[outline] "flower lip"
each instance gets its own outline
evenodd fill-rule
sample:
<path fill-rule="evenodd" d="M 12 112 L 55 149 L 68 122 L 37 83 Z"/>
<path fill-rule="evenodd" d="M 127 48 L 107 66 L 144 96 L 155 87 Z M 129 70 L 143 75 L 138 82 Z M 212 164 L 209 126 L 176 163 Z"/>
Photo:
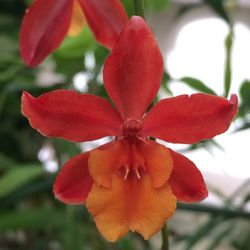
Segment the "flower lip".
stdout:
<path fill-rule="evenodd" d="M 140 137 L 142 129 L 142 121 L 140 119 L 134 118 L 127 118 L 122 127 L 122 134 L 125 139 L 132 140 L 137 138 Z"/>

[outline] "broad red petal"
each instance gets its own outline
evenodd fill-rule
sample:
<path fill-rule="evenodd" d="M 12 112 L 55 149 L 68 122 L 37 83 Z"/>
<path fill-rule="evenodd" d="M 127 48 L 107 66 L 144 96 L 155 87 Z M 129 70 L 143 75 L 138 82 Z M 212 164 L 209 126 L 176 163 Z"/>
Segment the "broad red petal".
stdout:
<path fill-rule="evenodd" d="M 124 119 L 130 117 L 141 117 L 155 96 L 160 86 L 161 78 L 162 80 L 163 64 L 162 57 L 156 41 L 152 32 L 144 20 L 140 17 L 132 17 L 106 61 L 104 67 L 104 83 L 108 93 L 116 105 L 121 114 Z"/>
<path fill-rule="evenodd" d="M 162 188 L 153 189 L 149 175 L 144 175 L 142 179 L 132 178 L 125 179 L 121 176 L 114 174 L 112 178 L 112 183 L 110 188 L 105 188 L 94 183 L 87 199 L 86 204 L 88 210 L 93 215 L 98 229 L 103 236 L 109 241 L 113 242 L 125 235 L 129 230 L 140 233 L 145 239 L 147 239 L 160 230 L 162 226 L 166 223 L 167 219 L 171 217 L 175 210 L 176 205 L 176 201 L 175 197 L 172 193 L 171 189 L 167 183 Z"/>
<path fill-rule="evenodd" d="M 126 13 L 120 1 L 121 0 L 78 0 L 79 4 L 81 5 L 88 23 L 91 29 L 94 34 L 97 41 L 108 48 L 111 49 L 117 40 L 121 32 L 125 26 L 128 20 Z"/>
<path fill-rule="evenodd" d="M 35 66 L 38 64 L 54 50 L 58 47 L 63 39 L 67 33 L 70 25 L 72 14 L 72 9 L 74 0 L 62 0 L 58 1 L 52 0 L 36 0 L 27 12 L 23 20 L 21 29 L 20 38 L 20 49 L 21 55 L 25 63 L 29 66 Z"/>
<path fill-rule="evenodd" d="M 200 201 L 208 196 L 208 193 L 202 175 L 194 163 L 184 156 L 178 153 L 177 153 L 170 149 L 170 151 L 174 164 L 173 170 L 170 177 L 169 181 L 168 181 L 171 187 L 174 194 L 179 201 L 186 202 L 196 202 Z"/>
<path fill-rule="evenodd" d="M 116 136 L 120 135 L 122 121 L 118 113 L 109 102 L 104 99 L 92 95 L 84 94 L 78 94 L 77 92 L 68 90 L 56 90 L 42 95 L 37 98 L 32 97 L 29 93 L 24 92 L 22 96 L 22 114 L 27 117 L 32 127 L 36 129 L 43 134 L 50 137 L 60 137 L 74 142 L 93 140 L 107 136 Z"/>
<path fill-rule="evenodd" d="M 87 153 L 80 154 L 70 159 L 63 167 L 57 177 L 53 187 L 53 191 L 56 198 L 61 201 L 68 204 L 83 204 L 87 197 L 89 192 L 90 192 L 93 181 L 89 173 L 88 166 L 88 162 L 89 152 L 85 152 Z"/>
<path fill-rule="evenodd" d="M 226 131 L 229 127 L 233 119 L 237 113 L 238 106 L 237 101 L 237 96 L 232 94 L 230 101 L 224 98 L 205 94 L 195 94 L 190 96 L 186 95 L 183 95 L 176 97 L 164 99 L 155 105 L 145 117 L 143 123 L 144 125 L 143 136 L 152 136 L 169 142 L 178 143 L 184 143 L 188 144 L 195 143 L 202 140 L 209 139 Z"/>

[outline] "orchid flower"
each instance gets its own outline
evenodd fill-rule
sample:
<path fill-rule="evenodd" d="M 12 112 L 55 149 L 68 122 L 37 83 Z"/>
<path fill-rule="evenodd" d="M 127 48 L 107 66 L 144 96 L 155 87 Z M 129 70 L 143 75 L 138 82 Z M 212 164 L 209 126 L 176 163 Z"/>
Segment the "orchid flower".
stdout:
<path fill-rule="evenodd" d="M 21 55 L 25 63 L 29 66 L 36 66 L 60 45 L 64 38 L 68 34 L 75 35 L 82 30 L 85 18 L 97 41 L 108 48 L 111 49 L 128 20 L 125 10 L 119 0 L 62 0 L 58 1 L 52 0 L 36 0 L 27 12 L 23 20 L 20 35 L 20 49 Z"/>
<path fill-rule="evenodd" d="M 221 97 L 204 94 L 182 95 L 161 100 L 147 112 L 149 106 L 159 90 L 163 72 L 163 60 L 155 38 L 150 29 L 141 17 L 134 16 L 128 23 L 107 59 L 104 66 L 104 84 L 108 94 L 114 105 L 107 100 L 90 94 L 79 94 L 74 91 L 66 90 L 58 90 L 47 93 L 35 98 L 25 91 L 22 97 L 22 112 L 29 120 L 30 124 L 42 134 L 49 137 L 59 137 L 74 142 L 79 142 L 93 140 L 107 136 L 114 136 L 114 140 L 93 150 L 78 155 L 70 159 L 63 167 L 56 179 L 53 189 L 55 197 L 64 203 L 73 204 L 81 204 L 85 203 L 88 210 L 93 216 L 98 229 L 106 239 L 113 242 L 126 234 L 129 230 L 138 232 L 146 239 L 158 232 L 175 211 L 176 201 L 189 202 L 197 202 L 207 197 L 207 190 L 202 175 L 193 162 L 182 155 L 151 139 L 153 137 L 169 142 L 190 144 L 211 138 L 226 131 L 230 125 L 237 112 L 237 95 L 232 95 L 230 101 Z"/>

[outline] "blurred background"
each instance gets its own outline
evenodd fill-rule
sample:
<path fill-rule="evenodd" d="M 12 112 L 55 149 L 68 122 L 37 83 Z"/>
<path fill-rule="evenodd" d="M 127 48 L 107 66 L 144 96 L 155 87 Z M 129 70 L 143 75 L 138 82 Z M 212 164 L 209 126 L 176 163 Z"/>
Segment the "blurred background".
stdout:
<path fill-rule="evenodd" d="M 146 18 L 157 37 L 165 62 L 165 71 L 161 88 L 157 97 L 159 99 L 174 95 L 202 92 L 226 96 L 231 93 L 236 93 L 240 100 L 239 114 L 228 132 L 213 139 L 193 145 L 171 145 L 169 146 L 183 153 L 197 164 L 203 174 L 209 189 L 209 197 L 200 204 L 178 204 L 177 212 L 168 224 L 171 249 L 178 250 L 250 250 L 250 168 L 249 164 L 250 132 L 250 0 L 145 0 Z M 103 86 L 102 75 L 102 65 L 109 52 L 97 44 L 87 26 L 83 30 L 78 36 L 66 38 L 60 48 L 37 68 L 27 68 L 20 58 L 18 48 L 18 38 L 21 21 L 27 7 L 31 1 L 11 0 L 0 0 L 0 250 L 83 250 L 88 249 L 99 250 L 121 250 L 160 249 L 161 243 L 160 233 L 146 243 L 139 235 L 131 234 L 114 244 L 107 243 L 98 233 L 92 219 L 84 206 L 66 206 L 53 198 L 52 185 L 58 171 L 65 161 L 82 151 L 91 149 L 111 139 L 77 144 L 58 139 L 50 139 L 43 137 L 29 126 L 28 121 L 20 114 L 20 96 L 24 89 L 36 96 L 51 90 L 60 88 L 73 89 L 83 93 L 91 93 L 108 98 Z M 129 16 L 133 14 L 132 0 L 122 0 Z"/>

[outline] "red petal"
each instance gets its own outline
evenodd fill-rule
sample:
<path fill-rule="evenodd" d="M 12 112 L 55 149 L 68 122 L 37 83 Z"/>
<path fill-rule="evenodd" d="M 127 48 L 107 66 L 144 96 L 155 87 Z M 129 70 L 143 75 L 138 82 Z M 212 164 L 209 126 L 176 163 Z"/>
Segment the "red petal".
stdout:
<path fill-rule="evenodd" d="M 230 101 L 224 98 L 205 94 L 195 94 L 190 96 L 186 95 L 183 95 L 176 97 L 165 99 L 156 104 L 146 116 L 144 120 L 144 129 L 143 134 L 151 136 L 174 143 L 184 143 L 188 144 L 195 143 L 202 140 L 211 138 L 226 131 L 229 127 L 233 119 L 237 113 L 238 105 L 236 95 L 232 95 Z"/>
<path fill-rule="evenodd" d="M 47 56 L 60 45 L 61 42 L 67 33 L 70 25 L 72 14 L 73 0 L 62 0 L 58 1 L 52 0 L 36 0 L 29 10 L 27 12 L 23 20 L 20 36 L 20 49 L 21 55 L 25 63 L 30 66 L 35 66 L 38 64 Z"/>
<path fill-rule="evenodd" d="M 83 204 L 87 197 L 89 192 L 90 192 L 93 181 L 89 174 L 88 166 L 88 162 L 89 152 L 82 154 L 80 154 L 72 158 L 65 164 L 60 172 L 57 177 L 53 187 L 53 191 L 56 198 L 65 203 L 72 204 Z"/>
<path fill-rule="evenodd" d="M 171 187 L 174 194 L 178 200 L 184 202 L 196 202 L 200 201 L 208 196 L 208 193 L 202 175 L 194 163 L 187 158 L 180 154 L 175 152 L 170 149 L 171 155 L 174 162 L 174 167 L 170 176 L 169 183 Z"/>
<path fill-rule="evenodd" d="M 130 21 L 121 35 L 118 41 L 104 65 L 104 83 L 108 93 L 115 103 L 123 118 L 132 117 L 141 117 L 155 96 L 159 88 L 162 77 L 163 67 L 163 63 L 160 51 L 155 40 L 153 33 L 141 17 L 132 17 Z"/>
<path fill-rule="evenodd" d="M 92 95 L 84 94 L 79 94 L 75 91 L 63 90 L 56 90 L 42 95 L 37 98 L 32 97 L 29 93 L 24 92 L 22 96 L 22 114 L 27 117 L 32 127 L 36 129 L 43 134 L 50 137 L 58 137 L 77 142 L 81 141 L 94 140 L 102 137 L 111 135 L 118 136 L 120 133 L 122 121 L 119 115 L 109 102 L 104 99 Z"/>
<path fill-rule="evenodd" d="M 119 0 L 78 0 L 79 4 L 81 5 L 88 23 L 91 29 L 95 36 L 96 40 L 106 47 L 111 49 L 117 40 L 118 37 L 125 26 L 128 20 L 126 13 L 122 5 Z"/>

